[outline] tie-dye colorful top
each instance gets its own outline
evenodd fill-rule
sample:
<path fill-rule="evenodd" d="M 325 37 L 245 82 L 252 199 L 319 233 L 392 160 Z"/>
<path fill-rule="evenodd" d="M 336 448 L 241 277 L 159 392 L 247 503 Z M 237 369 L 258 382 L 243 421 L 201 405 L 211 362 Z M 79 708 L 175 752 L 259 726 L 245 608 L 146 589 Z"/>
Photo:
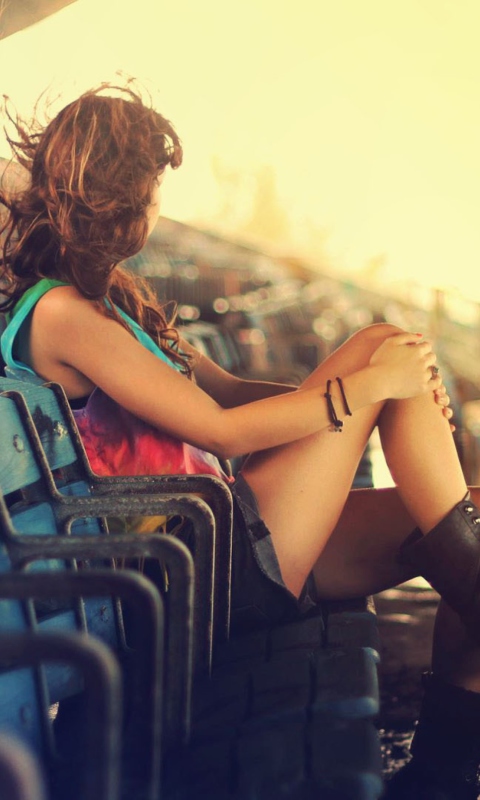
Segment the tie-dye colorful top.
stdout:
<path fill-rule="evenodd" d="M 215 456 L 159 430 L 137 418 L 98 388 L 89 397 L 83 409 L 73 411 L 92 470 L 100 475 L 211 474 L 231 482 Z M 7 326 L 1 337 L 0 344 L 8 375 L 37 382 L 44 382 L 30 366 L 18 360 L 14 354 L 15 341 L 23 324 L 40 298 L 52 288 L 68 284 L 59 280 L 43 279 L 26 292 L 10 314 Z M 142 328 L 117 306 L 117 310 L 141 344 L 174 369 L 178 368 Z"/>

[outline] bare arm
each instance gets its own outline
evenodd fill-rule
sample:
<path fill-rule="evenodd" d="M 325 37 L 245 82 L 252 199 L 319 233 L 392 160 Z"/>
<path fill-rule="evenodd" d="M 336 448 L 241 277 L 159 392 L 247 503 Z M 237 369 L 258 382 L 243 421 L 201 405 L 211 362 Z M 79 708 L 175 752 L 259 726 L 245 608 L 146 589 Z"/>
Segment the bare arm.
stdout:
<path fill-rule="evenodd" d="M 242 379 L 232 375 L 224 370 L 182 338 L 180 345 L 182 351 L 190 353 L 193 357 L 195 366 L 195 377 L 198 385 L 224 408 L 231 408 L 268 397 L 272 397 L 297 390 L 295 385 L 263 381 Z M 443 414 L 450 421 L 454 412 L 449 408 L 450 399 L 446 392 L 445 386 L 441 384 L 434 394 L 437 404 L 442 407 Z M 450 423 L 451 430 L 455 431 L 455 425 Z"/>
<path fill-rule="evenodd" d="M 242 379 L 227 372 L 183 339 L 180 343 L 180 349 L 184 352 L 191 354 L 193 358 L 195 378 L 198 386 L 219 403 L 224 408 L 231 408 L 255 401 L 295 391 L 297 387 L 293 385 L 264 381 Z"/>
<path fill-rule="evenodd" d="M 160 429 L 222 457 L 231 457 L 297 440 L 330 425 L 326 402 L 319 388 L 308 388 L 268 397 L 231 408 L 223 408 L 213 397 L 148 351 L 119 324 L 105 316 L 89 301 L 80 296 L 72 287 L 59 287 L 48 292 L 37 304 L 32 321 L 30 359 L 35 370 L 46 379 L 57 380 L 69 391 L 68 382 L 72 375 L 80 376 L 90 385 L 98 386 L 125 408 Z M 429 373 L 426 348 L 401 346 L 415 339 L 414 335 L 402 334 L 395 346 L 379 347 L 376 363 L 344 377 L 344 383 L 352 412 L 364 406 L 389 397 L 412 396 L 436 387 L 427 385 Z M 342 399 L 337 395 L 339 407 Z"/>

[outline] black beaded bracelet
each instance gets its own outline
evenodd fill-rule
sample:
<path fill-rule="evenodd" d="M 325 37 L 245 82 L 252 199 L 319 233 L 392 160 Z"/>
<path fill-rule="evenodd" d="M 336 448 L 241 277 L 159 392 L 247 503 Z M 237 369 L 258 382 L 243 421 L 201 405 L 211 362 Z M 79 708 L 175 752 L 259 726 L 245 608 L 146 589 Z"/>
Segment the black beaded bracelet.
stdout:
<path fill-rule="evenodd" d="M 343 425 L 343 421 L 338 418 L 335 409 L 332 396 L 330 392 L 330 389 L 332 382 L 331 380 L 327 380 L 326 391 L 324 395 L 327 401 L 327 405 L 330 419 L 332 423 L 334 432 L 342 432 Z"/>
<path fill-rule="evenodd" d="M 352 413 L 348 404 L 346 396 L 343 385 L 343 381 L 340 377 L 336 377 L 336 380 L 339 386 L 344 406 L 345 411 L 348 416 L 352 416 Z"/>

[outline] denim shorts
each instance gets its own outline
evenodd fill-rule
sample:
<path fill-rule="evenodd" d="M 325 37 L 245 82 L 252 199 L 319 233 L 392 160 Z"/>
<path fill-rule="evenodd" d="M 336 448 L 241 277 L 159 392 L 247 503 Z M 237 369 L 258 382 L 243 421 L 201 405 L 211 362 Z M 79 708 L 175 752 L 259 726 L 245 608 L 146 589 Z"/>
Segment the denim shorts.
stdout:
<path fill-rule="evenodd" d="M 298 600 L 286 586 L 283 580 L 270 532 L 260 516 L 256 496 L 240 472 L 232 487 L 234 506 L 233 535 L 231 633 L 243 633 L 295 620 L 303 616 L 315 607 L 313 579 L 309 579 Z"/>

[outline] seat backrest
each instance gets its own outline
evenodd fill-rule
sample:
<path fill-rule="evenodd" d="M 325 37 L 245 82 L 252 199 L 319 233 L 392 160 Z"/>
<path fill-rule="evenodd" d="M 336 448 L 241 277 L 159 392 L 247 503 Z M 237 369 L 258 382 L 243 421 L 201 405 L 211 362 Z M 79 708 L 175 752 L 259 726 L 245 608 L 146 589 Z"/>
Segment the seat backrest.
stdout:
<path fill-rule="evenodd" d="M 120 738 L 122 707 L 120 669 L 114 657 L 103 644 L 92 639 L 54 634 L 5 634 L 0 631 L 0 796 L 9 800 L 42 800 L 43 779 L 36 767 L 37 760 L 46 766 L 45 773 L 52 775 L 55 767 L 52 731 L 39 686 L 33 669 L 46 662 L 68 663 L 81 671 L 85 693 L 86 723 L 82 731 L 77 731 L 79 752 L 88 752 L 84 774 L 71 773 L 72 779 L 82 784 L 81 800 L 116 800 L 118 796 L 120 769 Z"/>
<path fill-rule="evenodd" d="M 3 579 L 16 571 L 10 553 L 10 544 L 14 532 L 16 537 L 48 539 L 62 533 L 52 505 L 49 501 L 56 491 L 55 484 L 28 410 L 20 395 L 13 393 L 0 395 L 0 587 Z M 45 756 L 49 743 L 46 718 L 49 703 L 58 701 L 79 691 L 83 685 L 83 677 L 77 672 L 64 664 L 51 663 L 37 673 L 25 664 L 22 669 L 3 669 L 0 673 L 0 725 L 26 740 L 40 756 Z M 74 632 L 95 628 L 92 623 L 101 615 L 111 617 L 106 639 L 117 648 L 116 604 L 109 598 L 98 597 L 88 601 L 58 599 L 50 588 L 52 578 L 48 578 L 48 589 L 53 595 L 35 603 L 30 600 L 24 602 L 4 594 L 0 588 L 0 633 L 7 636 L 3 644 L 2 657 L 12 636 L 37 631 L 55 631 Z M 37 560 L 33 570 L 48 569 L 49 573 L 77 569 L 75 562 L 56 559 Z M 98 520 L 89 520 L 88 532 L 100 531 Z M 37 553 L 42 552 L 41 543 Z"/>
<path fill-rule="evenodd" d="M 135 491 L 135 481 L 126 492 L 92 494 L 89 481 L 83 480 L 77 453 L 54 392 L 47 387 L 26 386 L 25 396 L 18 393 L 16 382 L 4 379 L 1 389 L 7 386 L 10 391 L 0 395 L 0 486 L 5 498 L 0 498 L 0 541 L 4 542 L 4 563 L 0 562 L 0 571 L 19 567 L 26 561 L 51 554 L 55 557 L 42 562 L 42 567 L 60 571 L 81 566 L 90 566 L 95 559 L 103 565 L 110 556 L 137 560 L 148 557 L 164 564 L 169 576 L 168 593 L 168 630 L 166 680 L 168 695 L 166 702 L 166 731 L 171 741 L 183 742 L 188 734 L 192 653 L 193 562 L 187 548 L 172 537 L 154 535 L 130 536 L 104 536 L 103 509 L 133 515 L 154 515 L 179 508 L 181 513 L 189 514 L 200 535 L 214 531 L 200 527 L 205 517 L 213 527 L 212 515 L 202 499 L 180 496 L 179 500 L 165 493 L 159 498 L 153 485 L 153 495 Z M 99 593 L 67 603 L 37 603 L 34 608 L 28 605 L 29 615 L 27 622 L 44 630 L 83 630 L 94 634 L 118 650 L 122 647 L 125 636 L 118 604 Z M 211 613 L 208 617 L 209 599 L 200 593 L 196 597 L 196 606 L 202 614 L 198 628 L 199 663 L 207 669 L 211 658 Z M 58 675 L 57 668 L 47 667 L 47 683 L 55 699 L 74 690 L 71 680 Z M 212 580 L 213 548 L 205 568 Z M 28 394 L 36 424 L 25 402 Z M 71 488 L 82 487 L 82 497 Z M 70 526 L 69 517 L 79 520 Z M 66 547 L 69 555 L 61 559 Z"/>
<path fill-rule="evenodd" d="M 0 390 L 12 396 L 20 392 L 31 415 L 57 489 L 65 496 L 77 496 L 88 495 L 105 498 L 117 495 L 121 498 L 119 506 L 124 505 L 127 497 L 140 494 L 155 496 L 157 504 L 168 494 L 172 514 L 189 518 L 191 504 L 200 496 L 209 506 L 214 516 L 214 524 L 220 535 L 216 536 L 214 530 L 185 538 L 186 543 L 195 555 L 197 584 L 196 620 L 201 629 L 211 626 L 207 615 L 214 613 L 215 637 L 217 641 L 227 641 L 229 628 L 232 539 L 232 499 L 230 491 L 224 482 L 209 475 L 122 476 L 104 478 L 92 473 L 77 427 L 62 387 L 53 383 L 42 385 L 0 377 Z M 208 598 L 213 588 L 213 575 L 207 563 L 213 558 L 215 563 L 214 609 L 208 607 Z M 78 520 L 74 526 L 87 525 L 86 520 Z M 205 549 L 214 545 L 214 553 L 206 553 Z M 73 526 L 72 532 L 88 532 Z M 175 500 L 175 495 L 181 495 L 182 499 Z M 210 522 L 206 520 L 205 525 L 209 528 Z M 203 588 L 199 581 L 206 583 Z"/>
<path fill-rule="evenodd" d="M 9 542 L 9 531 L 14 527 L 16 536 L 22 534 L 26 546 L 30 537 L 65 536 L 65 526 L 61 524 L 55 512 L 56 506 L 52 501 L 56 493 L 54 481 L 27 408 L 18 394 L 0 395 L 0 489 L 2 500 L 0 507 L 0 530 L 2 542 L 2 551 L 0 557 L 0 574 L 14 570 L 17 566 Z M 109 598 L 98 597 L 85 600 L 79 598 L 73 602 L 55 599 L 26 604 L 27 627 L 32 628 L 99 632 L 99 619 L 111 618 L 110 626 L 101 625 L 102 637 L 115 647 L 120 647 L 117 631 L 123 636 L 121 617 L 116 604 Z M 47 670 L 47 681 L 56 700 L 61 699 L 63 692 L 70 694 L 79 683 L 73 674 L 67 679 L 65 675 Z M 31 571 L 48 570 L 52 571 L 75 570 L 79 567 L 77 562 L 58 559 L 43 560 L 37 557 L 28 567 Z M 95 517 L 77 521 L 72 528 L 72 533 L 98 535 L 101 531 L 101 524 Z M 61 437 L 61 451 L 66 451 L 66 437 Z M 22 629 L 18 618 L 14 629 Z M 40 556 L 42 548 L 37 545 L 36 548 Z"/>
<path fill-rule="evenodd" d="M 88 478 L 81 466 L 76 471 L 75 467 L 79 462 L 79 452 L 71 435 L 64 423 L 54 395 L 48 392 L 42 392 L 42 387 L 0 377 L 0 389 L 2 400 L 2 415 L 0 425 L 0 440 L 2 444 L 2 452 L 0 456 L 0 487 L 5 496 L 21 491 L 23 503 L 17 508 L 14 496 L 8 505 L 13 505 L 12 516 L 16 517 L 16 526 L 27 534 L 29 526 L 28 509 L 39 503 L 49 504 L 53 512 L 58 511 L 55 505 L 59 491 L 71 495 L 85 496 L 89 494 Z M 92 519 L 74 523 L 71 532 L 97 534 L 102 528 L 102 524 Z M 61 522 L 57 512 L 56 523 L 60 533 Z M 31 415 L 26 399 L 28 395 L 33 413 Z M 26 514 L 26 525 L 21 524 L 22 514 Z M 48 523 L 51 532 L 51 519 Z"/>

